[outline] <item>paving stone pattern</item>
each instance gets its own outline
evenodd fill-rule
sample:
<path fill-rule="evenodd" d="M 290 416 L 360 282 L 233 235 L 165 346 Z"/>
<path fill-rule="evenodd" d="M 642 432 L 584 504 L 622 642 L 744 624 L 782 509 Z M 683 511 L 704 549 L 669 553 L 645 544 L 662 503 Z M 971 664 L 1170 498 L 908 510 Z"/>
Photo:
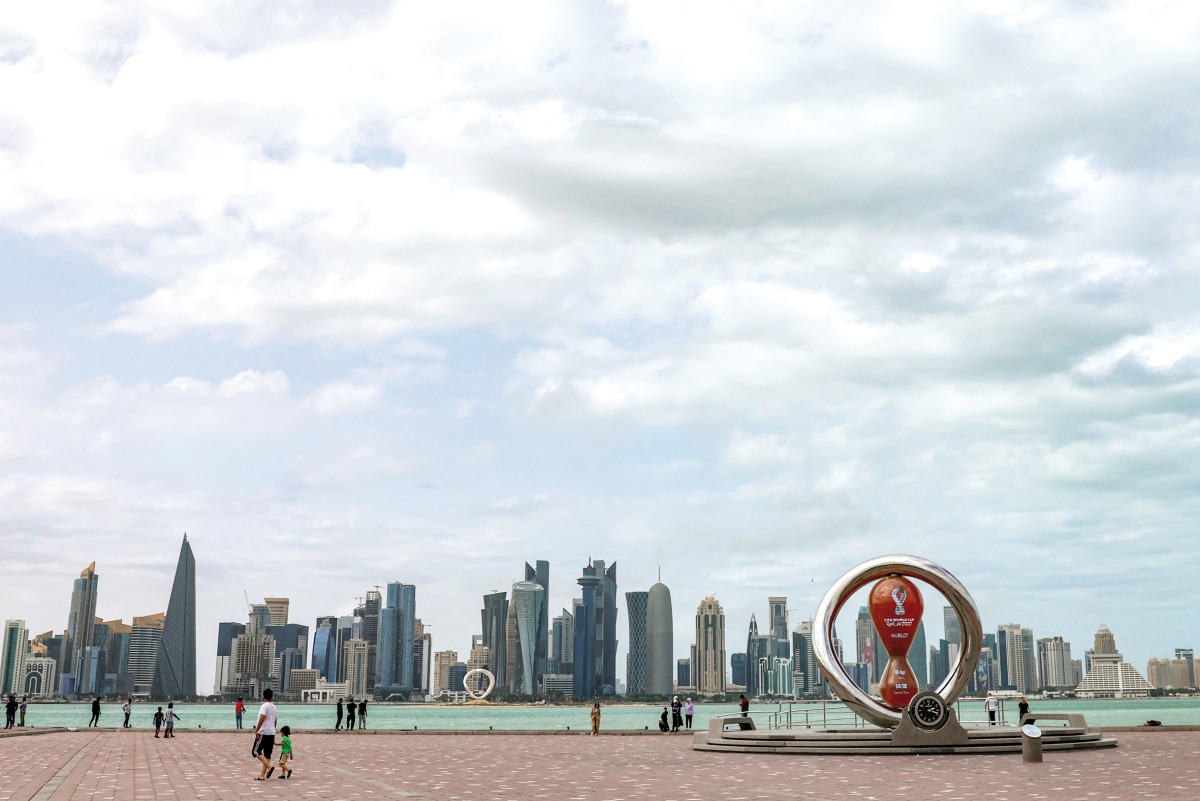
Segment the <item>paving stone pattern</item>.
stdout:
<path fill-rule="evenodd" d="M 752 799 L 853 799 L 857 801 L 1073 799 L 1103 801 L 1131 799 L 1200 799 L 1200 731 L 1123 734 L 1118 749 L 1061 754 L 1047 753 L 1043 764 L 1023 764 L 1019 755 L 861 757 L 718 754 L 691 751 L 689 736 L 477 735 L 296 733 L 294 777 L 255 782 L 259 764 L 250 757 L 250 733 L 187 733 L 168 741 L 140 731 L 98 730 L 0 738 L 0 801 L 204 801 L 230 799 L 426 799 L 430 801 L 501 801 L 505 799 L 546 799 L 550 801 L 617 801 L 628 798 L 661 801 L 740 801 Z"/>

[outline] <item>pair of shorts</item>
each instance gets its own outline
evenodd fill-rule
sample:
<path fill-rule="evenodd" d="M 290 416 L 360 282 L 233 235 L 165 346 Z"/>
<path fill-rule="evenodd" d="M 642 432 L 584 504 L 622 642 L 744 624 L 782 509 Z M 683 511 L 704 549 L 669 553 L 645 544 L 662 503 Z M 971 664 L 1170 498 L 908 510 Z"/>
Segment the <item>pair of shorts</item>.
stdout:
<path fill-rule="evenodd" d="M 272 756 L 274 745 L 274 735 L 262 735 L 259 740 L 258 749 L 258 755 L 265 757 L 269 762 Z"/>

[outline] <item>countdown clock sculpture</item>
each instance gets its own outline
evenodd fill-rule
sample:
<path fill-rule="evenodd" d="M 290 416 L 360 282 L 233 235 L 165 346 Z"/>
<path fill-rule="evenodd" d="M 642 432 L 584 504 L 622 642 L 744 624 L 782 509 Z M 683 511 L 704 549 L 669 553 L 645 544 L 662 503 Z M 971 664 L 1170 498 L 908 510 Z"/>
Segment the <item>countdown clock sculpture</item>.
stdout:
<path fill-rule="evenodd" d="M 864 562 L 841 576 L 827 592 L 818 606 L 814 621 L 813 640 L 814 655 L 833 692 L 860 717 L 883 728 L 895 728 L 907 713 L 918 728 L 930 730 L 945 724 L 949 707 L 961 694 L 975 671 L 982 645 L 982 630 L 978 610 L 966 589 L 952 574 L 930 560 L 908 555 L 888 555 Z M 919 693 L 906 657 L 919 624 L 923 605 L 919 590 L 911 579 L 922 581 L 939 591 L 953 607 L 961 624 L 963 639 L 957 660 L 936 690 Z M 869 607 L 873 621 L 890 658 L 881 680 L 881 701 L 871 697 L 850 679 L 834 649 L 833 626 L 840 609 L 854 593 L 872 582 L 878 582 L 872 589 Z"/>

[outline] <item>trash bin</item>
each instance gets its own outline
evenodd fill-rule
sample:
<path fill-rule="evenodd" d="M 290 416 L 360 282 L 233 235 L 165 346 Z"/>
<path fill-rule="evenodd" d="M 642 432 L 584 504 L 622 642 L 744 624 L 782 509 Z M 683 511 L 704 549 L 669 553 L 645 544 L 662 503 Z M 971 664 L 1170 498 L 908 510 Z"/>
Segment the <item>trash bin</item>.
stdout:
<path fill-rule="evenodd" d="M 1024 763 L 1043 763 L 1042 746 L 1042 734 L 1040 729 L 1032 724 L 1027 724 L 1021 727 L 1022 741 L 1022 755 Z"/>

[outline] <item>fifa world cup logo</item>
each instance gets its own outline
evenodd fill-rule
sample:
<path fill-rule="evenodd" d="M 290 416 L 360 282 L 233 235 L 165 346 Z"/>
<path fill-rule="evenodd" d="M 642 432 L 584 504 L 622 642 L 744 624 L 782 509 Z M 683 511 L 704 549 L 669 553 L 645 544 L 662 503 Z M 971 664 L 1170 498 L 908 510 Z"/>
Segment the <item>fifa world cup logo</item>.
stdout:
<path fill-rule="evenodd" d="M 874 625 L 889 659 L 879 682 L 879 692 L 885 704 L 899 711 L 920 691 L 907 658 L 923 613 L 923 601 L 916 585 L 906 577 L 894 574 L 882 579 L 874 585 L 869 596 L 869 609 Z"/>

